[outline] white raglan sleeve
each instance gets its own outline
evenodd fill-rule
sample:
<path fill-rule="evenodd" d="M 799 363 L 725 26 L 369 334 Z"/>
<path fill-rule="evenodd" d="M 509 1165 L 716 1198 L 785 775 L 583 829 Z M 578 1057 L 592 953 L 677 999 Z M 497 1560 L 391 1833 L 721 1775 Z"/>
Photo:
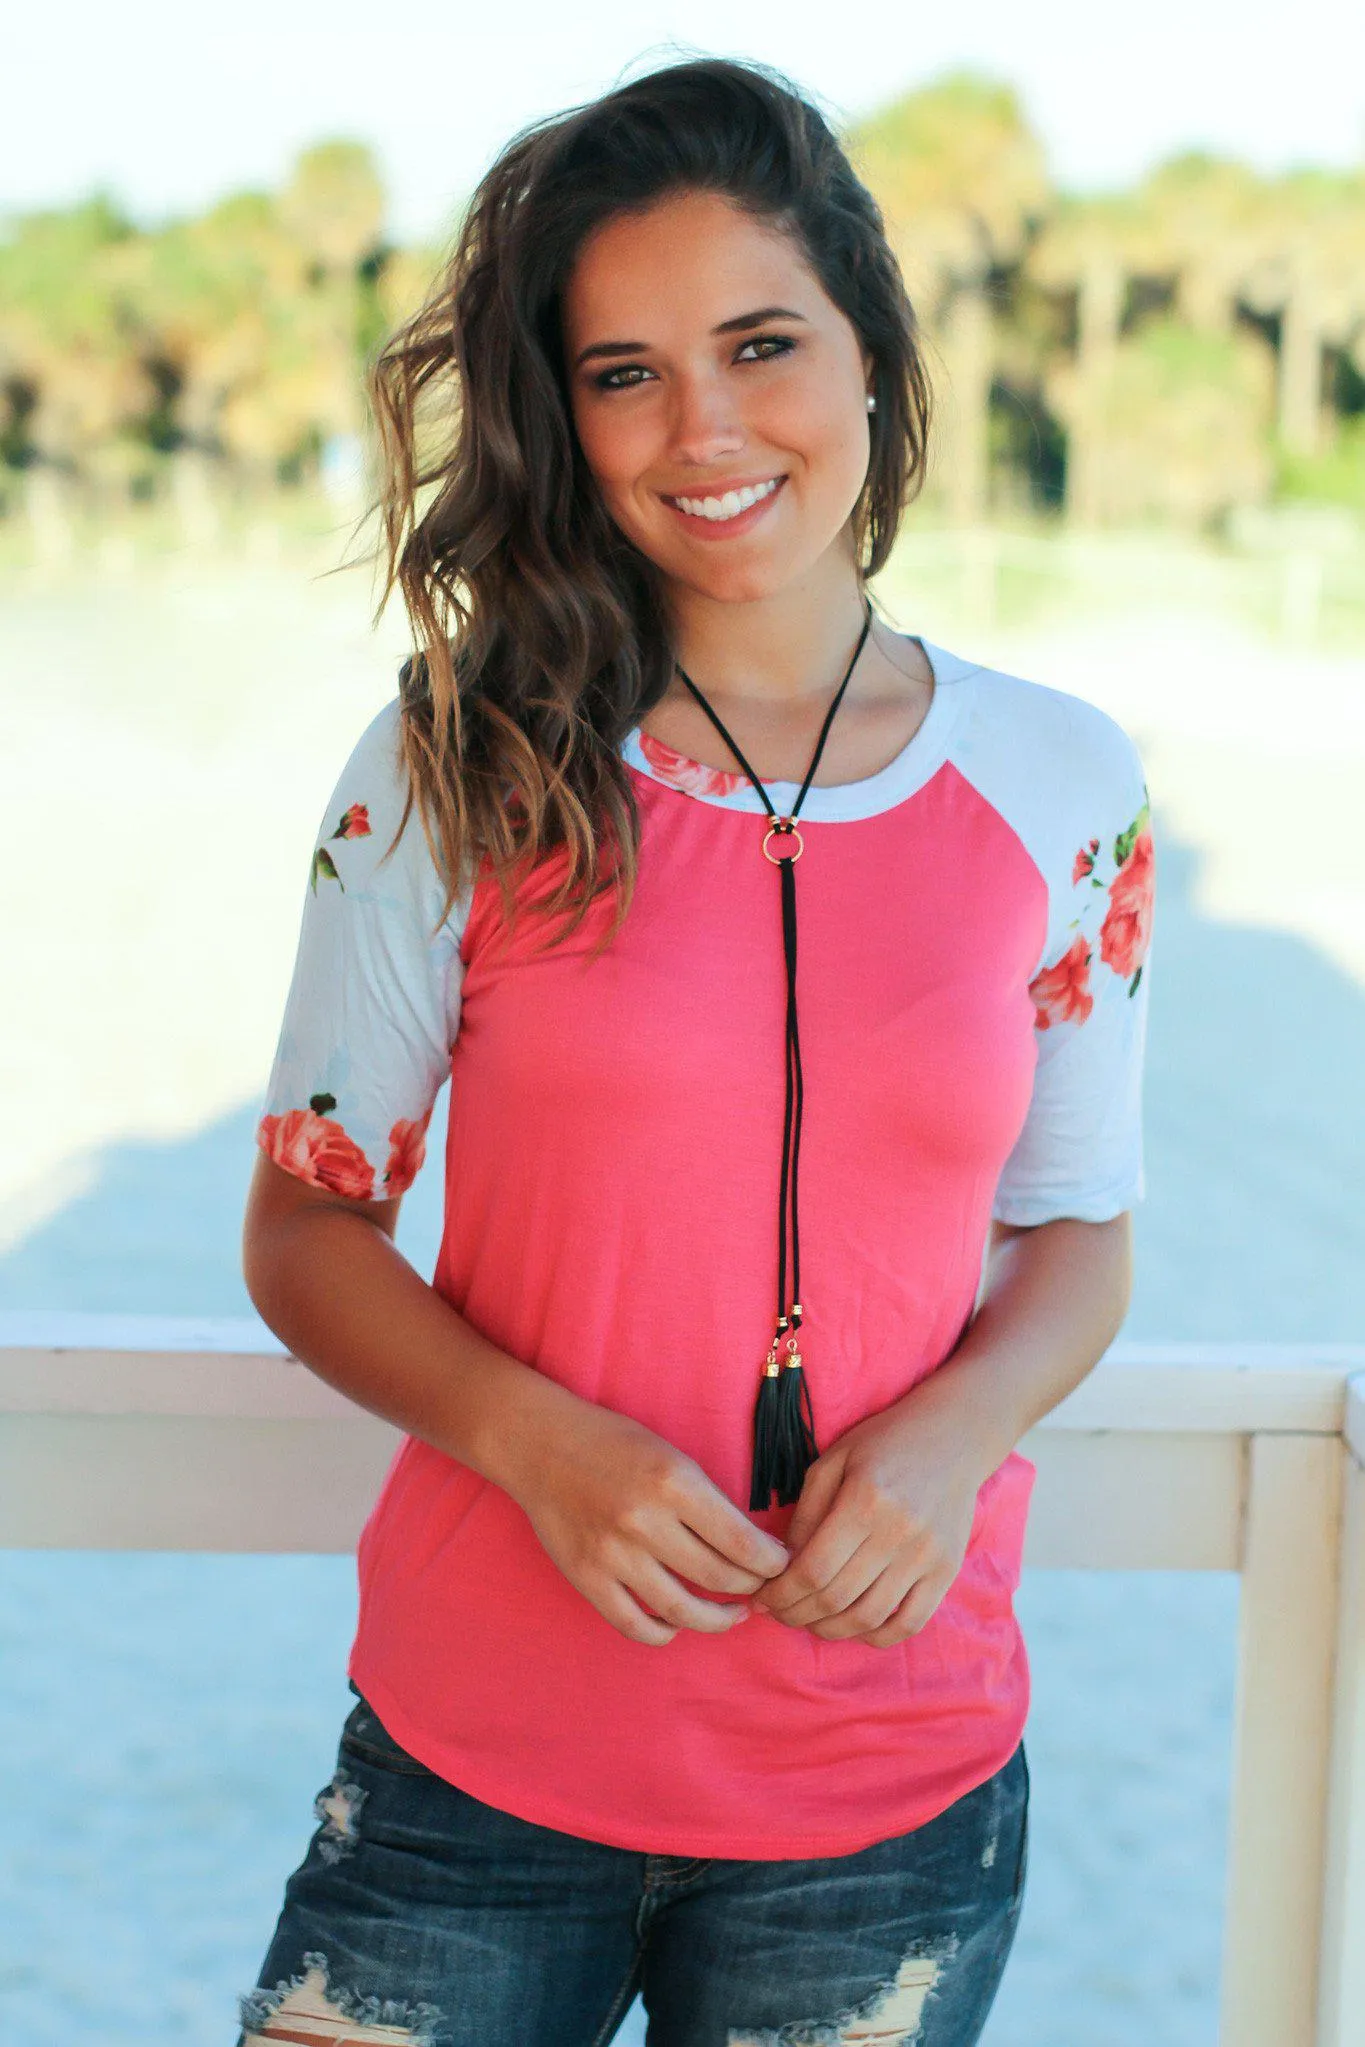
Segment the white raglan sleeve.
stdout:
<path fill-rule="evenodd" d="M 1048 880 L 1054 907 L 1045 955 L 1030 985 L 1035 1007 L 1036 1066 L 1031 1100 L 1024 1124 L 999 1179 L 992 1215 L 1003 1222 L 1028 1226 L 1063 1217 L 1103 1222 L 1131 1208 L 1145 1193 L 1142 1105 L 1155 873 L 1148 791 L 1138 750 L 1120 726 L 1105 717 L 1101 729 L 1102 745 L 1094 749 L 1066 810 L 1075 828 L 1058 842 Z"/>
<path fill-rule="evenodd" d="M 399 707 L 396 698 L 365 728 L 342 769 L 318 830 L 306 887 L 295 963 L 256 1135 L 258 1145 L 279 1166 L 307 1182 L 358 1200 L 393 1198 L 409 1187 L 424 1158 L 426 1128 L 445 1077 L 459 1022 L 462 970 L 460 943 L 471 899 L 467 885 L 443 919 L 444 890 L 414 803 L 398 843 L 390 849 L 402 815 L 406 786 L 399 745 Z"/>

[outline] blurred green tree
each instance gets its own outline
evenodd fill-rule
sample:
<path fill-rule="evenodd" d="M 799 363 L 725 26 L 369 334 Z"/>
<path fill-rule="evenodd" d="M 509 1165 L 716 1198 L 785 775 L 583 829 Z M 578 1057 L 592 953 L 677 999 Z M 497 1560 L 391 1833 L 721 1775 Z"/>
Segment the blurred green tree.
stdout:
<path fill-rule="evenodd" d="M 1001 506 L 1058 505 L 1081 527 L 1133 517 L 1203 520 L 1276 494 L 1365 505 L 1365 170 L 1302 169 L 1272 180 L 1235 161 L 1196 150 L 1170 157 L 1128 191 L 1088 197 L 1051 188 L 1041 145 L 1010 85 L 957 70 L 898 98 L 845 132 L 845 146 L 879 200 L 925 334 L 936 403 L 926 501 L 967 522 Z M 438 283 L 457 226 L 439 247 L 403 248 L 385 241 L 383 182 L 368 148 L 336 137 L 300 152 L 280 192 L 239 192 L 197 216 L 142 231 L 107 194 L 12 219 L 0 237 L 0 464 L 23 488 L 0 490 L 0 509 L 24 501 L 41 554 L 68 552 L 80 506 L 105 510 L 168 484 L 186 531 L 209 540 L 219 531 L 224 484 L 254 492 L 315 474 L 347 476 L 358 448 L 361 482 L 373 499 L 377 451 L 364 393 L 365 362 Z"/>
<path fill-rule="evenodd" d="M 77 207 L 21 215 L 0 245 L 0 373 L 21 401 L 22 435 L 10 445 L 25 474 L 25 500 L 40 555 L 65 556 L 72 546 L 72 524 L 83 487 L 99 506 L 139 462 L 134 423 L 154 404 L 155 389 L 132 341 L 135 324 L 119 259 L 135 244 L 136 228 L 106 194 L 98 194 Z"/>
<path fill-rule="evenodd" d="M 906 281 L 947 369 L 947 388 L 941 388 L 937 487 L 955 519 L 976 520 L 986 510 L 988 486 L 988 409 L 996 346 L 994 301 L 1002 273 L 1019 263 L 1032 233 L 1047 211 L 1051 199 L 1043 152 L 1012 87 L 960 70 L 903 97 L 850 130 L 845 139 L 851 159 L 878 199 Z"/>

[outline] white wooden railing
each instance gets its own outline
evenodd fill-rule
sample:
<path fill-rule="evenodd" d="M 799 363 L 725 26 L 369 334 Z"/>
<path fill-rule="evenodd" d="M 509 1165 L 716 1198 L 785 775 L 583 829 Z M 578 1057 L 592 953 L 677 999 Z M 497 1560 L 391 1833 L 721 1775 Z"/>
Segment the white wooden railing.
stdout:
<path fill-rule="evenodd" d="M 1039 1467 L 1025 1552 L 1025 1568 L 1238 1570 L 1242 1579 L 1220 2040 L 1223 2047 L 1360 2047 L 1365 2040 L 1365 1348 L 1123 1344 L 1019 1446 Z M 326 1552 L 351 1550 L 399 1436 L 295 1363 L 260 1323 L 40 1315 L 0 1315 L 0 1547 Z"/>

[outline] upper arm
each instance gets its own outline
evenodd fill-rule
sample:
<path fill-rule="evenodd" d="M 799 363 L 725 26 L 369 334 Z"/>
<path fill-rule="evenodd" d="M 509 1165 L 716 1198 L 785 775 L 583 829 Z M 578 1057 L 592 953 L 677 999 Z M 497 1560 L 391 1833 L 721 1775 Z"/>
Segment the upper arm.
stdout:
<path fill-rule="evenodd" d="M 988 1256 L 1002 1246 L 1018 1238 L 1030 1236 L 1061 1223 L 1079 1223 L 1086 1230 L 1131 1240 L 1132 1210 L 1125 1209 L 1112 1216 L 1096 1222 L 1076 1218 L 1059 1216 L 1037 1224 L 1013 1224 L 993 1216 L 989 1227 L 988 1244 Z"/>
<path fill-rule="evenodd" d="M 1026 1232 L 1028 1228 L 1041 1226 L 1039 1225 L 1020 1225 L 1007 1222 L 996 1216 L 991 1219 L 989 1235 L 989 1248 L 992 1252 L 1000 1245 Z"/>
<path fill-rule="evenodd" d="M 306 886 L 295 962 L 256 1137 L 263 1158 L 277 1173 L 255 1169 L 249 1215 L 252 1228 L 288 1201 L 359 1203 L 391 1235 L 399 1200 L 423 1162 L 427 1128 L 458 1030 L 462 973 L 460 942 L 470 900 L 467 886 L 443 918 L 445 891 L 414 806 L 395 845 L 406 793 L 395 701 L 367 727 L 340 773 L 319 828 Z M 291 1180 L 303 1191 L 291 1194 L 282 1183 Z"/>
<path fill-rule="evenodd" d="M 272 1229 L 309 1210 L 340 1208 L 355 1214 L 357 1207 L 355 1200 L 309 1182 L 276 1164 L 263 1149 L 258 1148 L 248 1189 L 244 1227 L 244 1245 L 249 1262 L 252 1250 Z M 396 1231 L 402 1196 L 367 1201 L 362 1205 L 365 1218 L 392 1239 Z"/>

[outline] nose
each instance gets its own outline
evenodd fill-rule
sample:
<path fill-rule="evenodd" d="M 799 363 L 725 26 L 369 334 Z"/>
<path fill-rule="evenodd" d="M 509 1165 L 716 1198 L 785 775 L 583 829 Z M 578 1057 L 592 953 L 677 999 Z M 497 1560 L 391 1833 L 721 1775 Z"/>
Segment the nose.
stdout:
<path fill-rule="evenodd" d="M 720 376 L 681 377 L 675 385 L 671 424 L 672 456 L 682 464 L 709 465 L 745 446 L 746 433 L 734 389 Z"/>

